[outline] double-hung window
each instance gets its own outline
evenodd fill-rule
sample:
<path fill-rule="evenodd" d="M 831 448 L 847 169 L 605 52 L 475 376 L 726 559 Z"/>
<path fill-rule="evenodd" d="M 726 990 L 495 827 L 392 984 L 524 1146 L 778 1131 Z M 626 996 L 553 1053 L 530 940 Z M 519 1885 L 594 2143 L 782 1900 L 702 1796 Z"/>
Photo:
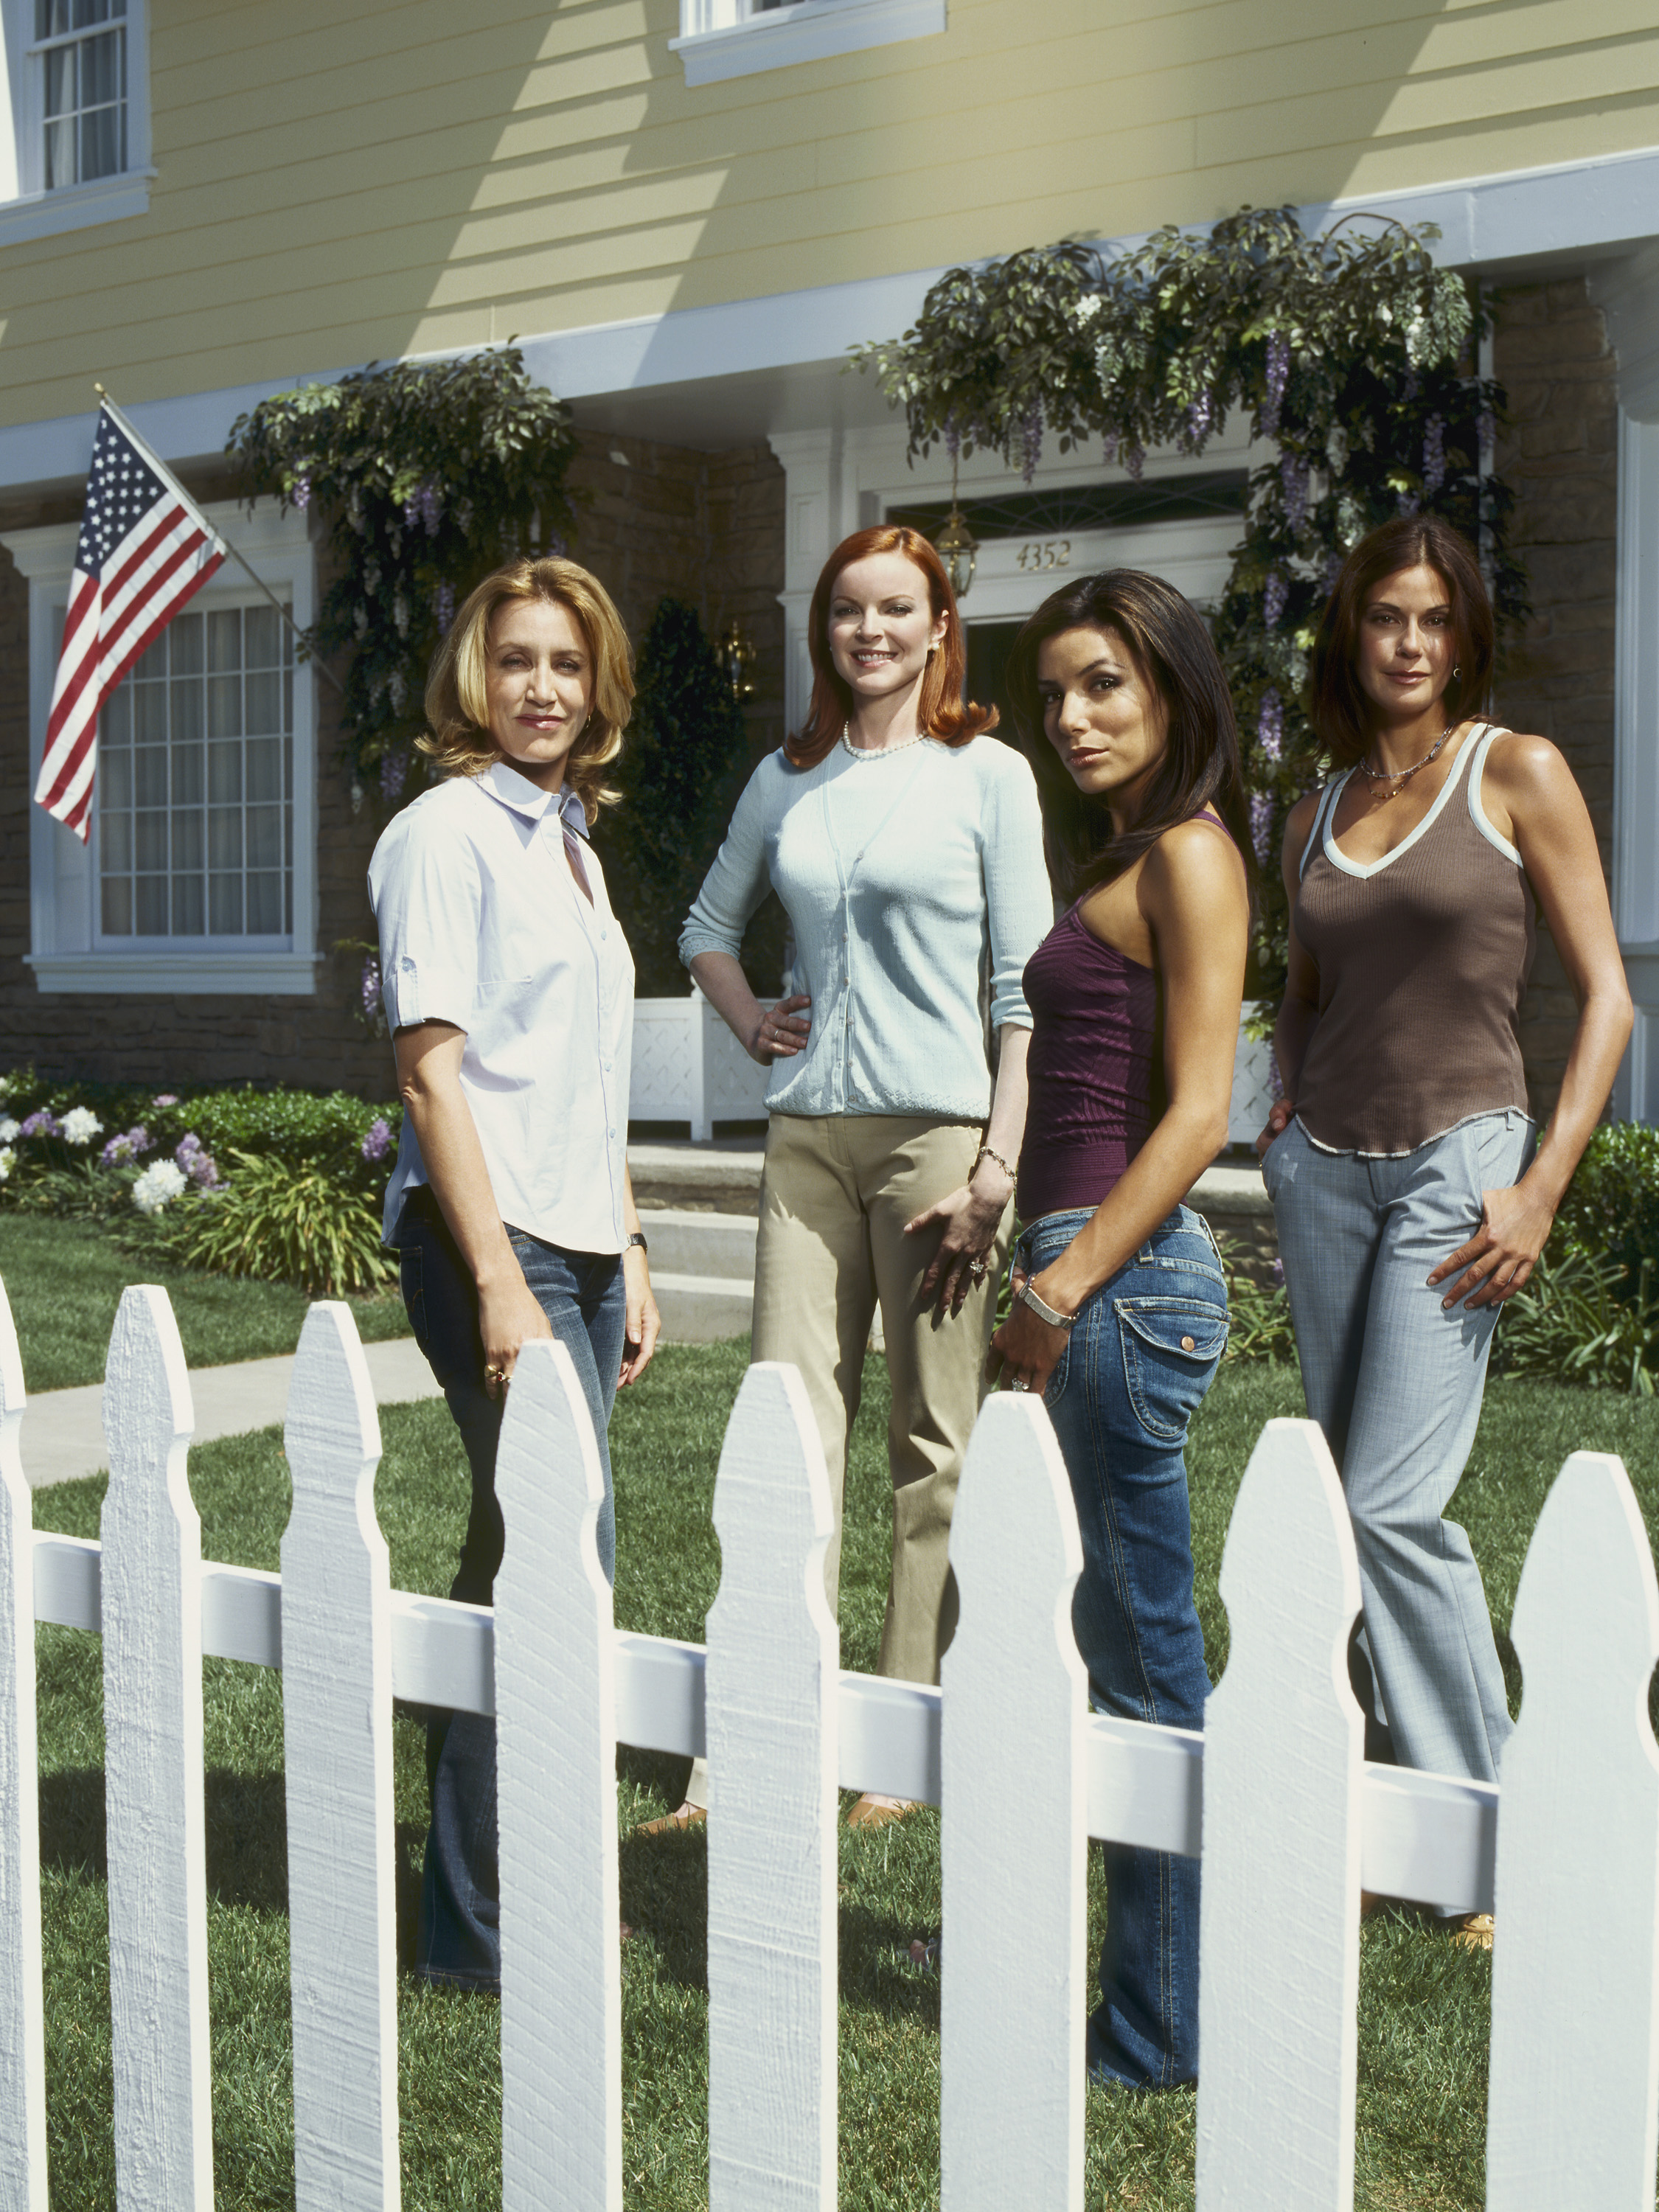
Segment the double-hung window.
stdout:
<path fill-rule="evenodd" d="M 0 0 L 4 100 L 0 101 L 0 245 L 145 211 L 149 179 L 146 0 Z"/>

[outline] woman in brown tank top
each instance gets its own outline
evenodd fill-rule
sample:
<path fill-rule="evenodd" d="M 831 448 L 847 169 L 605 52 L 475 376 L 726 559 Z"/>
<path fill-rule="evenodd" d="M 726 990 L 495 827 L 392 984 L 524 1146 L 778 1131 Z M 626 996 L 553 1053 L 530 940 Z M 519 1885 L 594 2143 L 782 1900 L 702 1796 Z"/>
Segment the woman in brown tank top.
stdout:
<path fill-rule="evenodd" d="M 1368 1719 L 1368 1754 L 1492 1781 L 1512 1723 L 1479 1571 L 1464 1530 L 1443 1518 L 1473 1443 L 1498 1309 L 1529 1279 L 1566 1185 L 1603 1109 L 1631 1030 L 1631 1008 L 1588 809 L 1561 755 L 1543 738 L 1509 733 L 1480 717 L 1493 655 L 1492 614 L 1476 559 L 1457 532 L 1433 519 L 1402 518 L 1373 532 L 1347 557 L 1314 647 L 1311 717 L 1340 773 L 1291 813 L 1282 856 L 1291 917 L 1289 973 L 1273 1044 L 1285 1094 L 1257 1144 L 1275 1214 L 1310 1413 L 1322 1424 L 1341 1474 L 1359 1556 L 1364 1613 L 1353 1674 Z M 1534 1146 L 1519 1044 L 1519 1013 L 1540 908 L 1580 1010 L 1565 1073 L 1542 1141 Z"/>

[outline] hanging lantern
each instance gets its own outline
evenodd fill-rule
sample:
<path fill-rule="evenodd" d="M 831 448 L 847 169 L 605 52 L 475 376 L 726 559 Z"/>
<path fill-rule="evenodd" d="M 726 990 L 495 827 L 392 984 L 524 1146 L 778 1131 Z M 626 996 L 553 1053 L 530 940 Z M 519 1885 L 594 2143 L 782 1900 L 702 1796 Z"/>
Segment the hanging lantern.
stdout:
<path fill-rule="evenodd" d="M 757 657 L 755 646 L 734 617 L 719 641 L 717 655 L 735 700 L 741 702 L 754 696 L 755 686 L 750 672 Z"/>
<path fill-rule="evenodd" d="M 959 508 L 957 493 L 957 470 L 953 461 L 951 510 L 933 541 L 957 600 L 966 598 L 974 579 L 978 544 Z"/>

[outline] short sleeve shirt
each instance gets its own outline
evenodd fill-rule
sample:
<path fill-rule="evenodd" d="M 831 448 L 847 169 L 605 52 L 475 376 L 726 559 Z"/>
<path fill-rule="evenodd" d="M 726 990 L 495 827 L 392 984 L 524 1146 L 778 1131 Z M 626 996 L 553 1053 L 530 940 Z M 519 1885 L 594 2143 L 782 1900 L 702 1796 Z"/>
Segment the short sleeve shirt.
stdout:
<path fill-rule="evenodd" d="M 635 963 L 610 903 L 599 859 L 585 843 L 580 855 L 593 896 L 591 906 L 573 880 L 558 799 L 499 760 L 477 777 L 454 778 L 425 793 L 395 817 L 377 844 L 369 866 L 369 895 L 379 923 L 383 1006 L 391 1030 L 441 1020 L 466 1032 L 460 1076 L 502 1222 L 568 1250 L 601 1254 L 622 1251 Z M 384 1235 L 392 1243 L 405 1193 L 428 1180 L 411 1119 L 406 1116 L 385 1207 Z"/>

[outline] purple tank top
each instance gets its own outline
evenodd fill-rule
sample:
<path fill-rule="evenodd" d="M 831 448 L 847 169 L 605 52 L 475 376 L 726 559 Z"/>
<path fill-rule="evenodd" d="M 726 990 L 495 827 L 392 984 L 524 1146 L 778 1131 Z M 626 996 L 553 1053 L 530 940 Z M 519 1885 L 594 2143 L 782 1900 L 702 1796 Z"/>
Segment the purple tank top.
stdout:
<path fill-rule="evenodd" d="M 1018 1214 L 1027 1222 L 1056 1211 L 1096 1206 L 1104 1199 L 1142 1146 L 1162 1107 L 1158 983 L 1154 971 L 1094 937 L 1073 907 L 1055 926 L 1025 966 L 1023 988 L 1034 1020 L 1029 1057 L 1029 1103 L 1018 1186 Z"/>

